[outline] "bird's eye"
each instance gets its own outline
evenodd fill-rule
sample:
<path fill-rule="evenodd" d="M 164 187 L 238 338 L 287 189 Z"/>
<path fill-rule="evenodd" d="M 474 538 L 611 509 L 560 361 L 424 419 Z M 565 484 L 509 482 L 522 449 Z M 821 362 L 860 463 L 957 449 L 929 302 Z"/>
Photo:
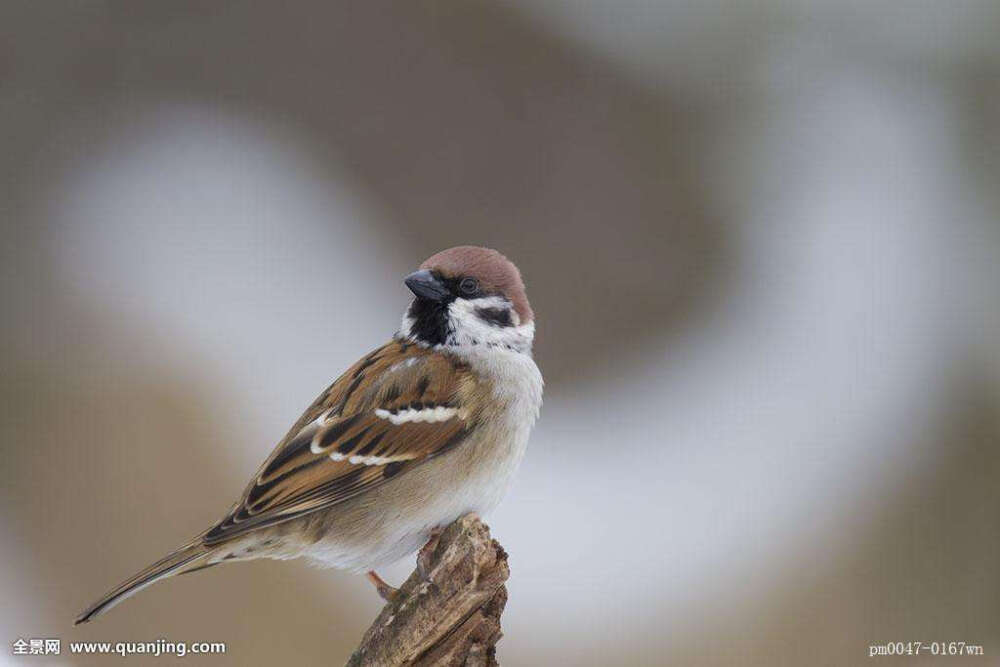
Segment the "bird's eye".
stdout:
<path fill-rule="evenodd" d="M 467 295 L 475 294 L 479 288 L 479 283 L 475 278 L 466 277 L 461 280 L 459 287 L 462 292 Z"/>

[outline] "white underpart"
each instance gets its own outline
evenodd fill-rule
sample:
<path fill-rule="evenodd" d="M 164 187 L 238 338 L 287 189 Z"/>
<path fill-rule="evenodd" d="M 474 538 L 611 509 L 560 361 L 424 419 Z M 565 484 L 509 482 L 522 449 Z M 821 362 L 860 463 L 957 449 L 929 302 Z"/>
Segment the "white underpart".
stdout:
<path fill-rule="evenodd" d="M 454 417 L 459 413 L 458 409 L 451 407 L 437 406 L 417 410 L 409 408 L 404 409 L 394 412 L 383 409 L 375 409 L 375 415 L 381 418 L 389 420 L 392 424 L 397 425 L 412 422 L 418 422 L 433 423 L 446 421 Z"/>

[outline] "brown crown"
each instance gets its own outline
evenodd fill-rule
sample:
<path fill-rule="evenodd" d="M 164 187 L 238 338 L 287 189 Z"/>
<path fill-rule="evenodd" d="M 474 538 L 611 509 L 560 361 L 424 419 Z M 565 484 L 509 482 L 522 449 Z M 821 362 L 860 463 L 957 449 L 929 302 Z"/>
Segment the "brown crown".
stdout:
<path fill-rule="evenodd" d="M 446 277 L 472 277 L 478 280 L 484 291 L 501 293 L 511 301 L 523 324 L 533 320 L 533 312 L 528 301 L 522 279 L 518 268 L 502 254 L 495 250 L 489 248 L 473 246 L 458 246 L 444 250 L 433 255 L 421 264 L 420 268 L 439 272 Z"/>

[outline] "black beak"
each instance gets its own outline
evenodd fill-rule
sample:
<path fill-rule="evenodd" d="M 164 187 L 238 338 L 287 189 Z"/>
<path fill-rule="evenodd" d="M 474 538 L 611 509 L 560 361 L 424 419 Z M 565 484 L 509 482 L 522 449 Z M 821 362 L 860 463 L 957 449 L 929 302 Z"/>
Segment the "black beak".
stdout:
<path fill-rule="evenodd" d="M 423 269 L 410 274 L 403 280 L 407 287 L 419 298 L 439 302 L 445 299 L 449 294 L 449 292 L 442 282 L 438 279 L 428 269 Z"/>

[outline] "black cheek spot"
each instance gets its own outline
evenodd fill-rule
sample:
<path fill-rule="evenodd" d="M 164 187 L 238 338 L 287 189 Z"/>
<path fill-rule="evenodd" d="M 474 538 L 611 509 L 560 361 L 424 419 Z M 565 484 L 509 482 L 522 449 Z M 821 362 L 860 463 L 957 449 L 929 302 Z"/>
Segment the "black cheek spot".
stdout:
<path fill-rule="evenodd" d="M 503 327 L 508 327 L 513 325 L 511 317 L 510 311 L 506 309 L 496 308 L 476 308 L 475 313 L 480 319 L 494 326 Z"/>

